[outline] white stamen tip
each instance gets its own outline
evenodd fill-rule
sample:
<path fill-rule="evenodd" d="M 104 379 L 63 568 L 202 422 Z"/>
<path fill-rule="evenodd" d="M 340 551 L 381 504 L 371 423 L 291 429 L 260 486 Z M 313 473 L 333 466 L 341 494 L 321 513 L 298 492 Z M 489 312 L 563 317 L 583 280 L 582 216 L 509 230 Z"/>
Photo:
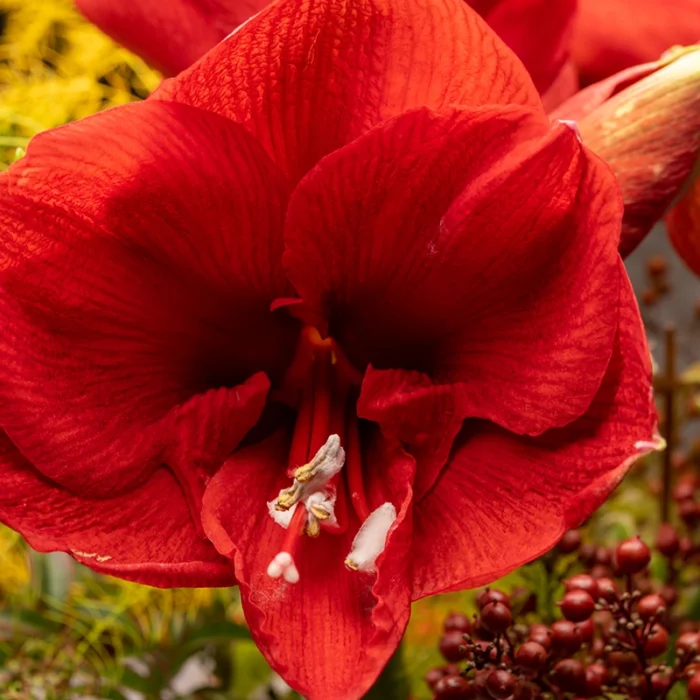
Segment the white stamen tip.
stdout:
<path fill-rule="evenodd" d="M 281 566 L 273 559 L 270 563 L 267 569 L 267 575 L 272 578 L 279 578 L 282 574 L 283 570 Z"/>
<path fill-rule="evenodd" d="M 375 563 L 377 558 L 384 550 L 388 533 L 397 516 L 396 509 L 392 503 L 387 502 L 372 512 L 359 529 L 353 541 L 352 549 L 347 558 L 349 563 L 347 568 L 368 572 L 376 571 Z"/>
<path fill-rule="evenodd" d="M 289 583 L 297 583 L 299 580 L 299 572 L 295 565 L 291 554 L 284 551 L 277 554 L 269 564 L 267 570 L 267 575 L 276 579 L 282 577 Z"/>
<path fill-rule="evenodd" d="M 295 565 L 291 564 L 284 572 L 284 580 L 291 584 L 296 584 L 299 580 L 300 576 L 298 571 Z"/>

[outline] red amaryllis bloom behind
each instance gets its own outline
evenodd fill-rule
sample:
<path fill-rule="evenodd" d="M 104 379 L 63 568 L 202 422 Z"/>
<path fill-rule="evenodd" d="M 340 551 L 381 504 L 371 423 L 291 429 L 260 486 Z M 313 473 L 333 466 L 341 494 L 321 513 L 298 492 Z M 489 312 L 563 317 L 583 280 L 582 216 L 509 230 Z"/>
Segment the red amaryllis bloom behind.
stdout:
<path fill-rule="evenodd" d="M 619 253 L 624 256 L 632 252 L 659 219 L 663 217 L 696 176 L 697 164 L 700 153 L 700 47 L 688 47 L 668 53 L 664 59 L 630 68 L 583 90 L 554 111 L 550 117 L 576 120 L 585 145 L 605 159 L 615 174 L 621 186 L 625 207 Z M 673 209 L 668 219 L 671 238 L 679 253 L 696 272 L 700 270 L 697 220 L 694 214 L 694 195 L 692 190 Z"/>
<path fill-rule="evenodd" d="M 586 83 L 595 82 L 638 64 L 656 60 L 672 46 L 694 44 L 700 42 L 700 4 L 695 0 L 578 0 L 578 8 L 572 49 L 573 57 L 582 79 Z"/>
<path fill-rule="evenodd" d="M 38 548 L 66 550 L 94 569 L 161 586 L 239 584 L 250 629 L 269 662 L 308 698 L 358 698 L 369 687 L 402 638 L 412 598 L 485 583 L 546 550 L 601 503 L 637 455 L 655 446 L 649 356 L 635 302 L 617 252 L 622 205 L 614 177 L 566 125 L 549 125 L 532 82 L 511 53 L 468 6 L 449 0 L 427 4 L 405 0 L 280 2 L 266 9 L 148 102 L 119 108 L 40 136 L 0 181 L 0 425 L 2 429 L 0 516 Z"/>
<path fill-rule="evenodd" d="M 115 39 L 170 76 L 186 68 L 245 20 L 266 6 L 269 0 L 128 0 L 75 0 L 85 16 Z M 551 106 L 556 105 L 576 90 L 574 71 L 565 67 L 575 14 L 575 0 L 471 0 L 471 4 L 524 62 L 539 90 L 543 93 L 551 91 Z"/>

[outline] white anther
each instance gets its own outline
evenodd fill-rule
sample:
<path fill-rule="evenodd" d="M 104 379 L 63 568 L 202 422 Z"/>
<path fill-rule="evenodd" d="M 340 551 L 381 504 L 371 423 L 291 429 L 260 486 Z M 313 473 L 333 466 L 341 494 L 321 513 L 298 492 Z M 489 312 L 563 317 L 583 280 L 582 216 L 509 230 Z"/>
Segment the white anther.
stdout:
<path fill-rule="evenodd" d="M 396 509 L 392 503 L 386 502 L 371 513 L 359 529 L 354 539 L 351 551 L 346 559 L 346 565 L 349 569 L 370 572 L 376 571 L 375 562 L 379 555 L 384 551 L 389 530 L 395 521 L 397 516 Z"/>
<path fill-rule="evenodd" d="M 297 568 L 290 553 L 284 551 L 277 554 L 269 564 L 267 570 L 267 575 L 274 579 L 283 577 L 285 581 L 293 584 L 299 582 L 299 573 Z"/>

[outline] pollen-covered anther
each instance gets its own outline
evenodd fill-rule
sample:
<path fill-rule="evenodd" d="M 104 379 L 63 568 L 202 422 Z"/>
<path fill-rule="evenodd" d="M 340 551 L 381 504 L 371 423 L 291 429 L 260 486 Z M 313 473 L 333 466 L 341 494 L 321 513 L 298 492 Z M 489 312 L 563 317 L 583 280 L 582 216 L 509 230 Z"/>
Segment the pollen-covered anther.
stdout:
<path fill-rule="evenodd" d="M 322 504 L 309 503 L 309 510 L 317 520 L 326 520 L 330 518 L 332 514 L 332 510 L 331 510 Z"/>
<path fill-rule="evenodd" d="M 267 569 L 267 575 L 274 579 L 282 577 L 287 582 L 293 584 L 299 582 L 299 572 L 290 553 L 283 551 L 276 555 L 270 563 Z"/>
<path fill-rule="evenodd" d="M 306 525 L 305 531 L 307 536 L 314 538 L 319 537 L 321 530 L 320 525 L 317 519 L 313 518 L 309 518 Z"/>
<path fill-rule="evenodd" d="M 280 491 L 273 505 L 276 510 L 284 511 L 288 510 L 301 500 L 305 500 L 309 495 L 319 491 L 342 469 L 345 461 L 345 452 L 341 446 L 339 436 L 334 434 L 330 436 L 309 463 L 296 469 L 294 473 L 294 481 L 292 485 Z"/>

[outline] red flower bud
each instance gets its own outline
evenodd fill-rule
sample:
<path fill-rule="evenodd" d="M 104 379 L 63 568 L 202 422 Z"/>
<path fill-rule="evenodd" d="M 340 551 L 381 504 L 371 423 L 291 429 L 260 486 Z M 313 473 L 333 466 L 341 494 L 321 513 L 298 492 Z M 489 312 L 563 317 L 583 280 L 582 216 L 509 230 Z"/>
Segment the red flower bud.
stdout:
<path fill-rule="evenodd" d="M 700 151 L 700 48 L 694 47 L 667 53 L 662 60 L 629 69 L 586 89 L 558 108 L 552 116 L 556 118 L 577 119 L 583 143 L 609 163 L 621 186 L 625 205 L 620 251 L 623 257 L 631 252 L 688 186 Z M 683 211 L 671 216 L 674 243 L 685 258 L 686 248 L 695 253 L 688 261 L 698 262 L 695 271 L 700 271 L 700 205 L 695 204 L 697 197 L 685 205 Z"/>

